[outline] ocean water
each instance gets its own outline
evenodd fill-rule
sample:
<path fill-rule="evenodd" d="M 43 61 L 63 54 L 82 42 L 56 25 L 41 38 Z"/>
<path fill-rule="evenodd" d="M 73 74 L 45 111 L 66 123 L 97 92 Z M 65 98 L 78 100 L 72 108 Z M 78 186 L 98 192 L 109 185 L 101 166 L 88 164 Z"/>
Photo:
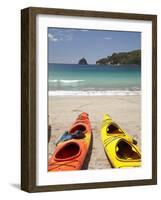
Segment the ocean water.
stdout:
<path fill-rule="evenodd" d="M 141 66 L 135 65 L 122 65 L 118 66 L 110 65 L 90 65 L 68 64 L 58 64 L 52 63 L 54 64 L 48 64 L 48 85 L 49 95 L 84 95 L 82 96 L 91 95 L 139 95 L 141 92 Z"/>

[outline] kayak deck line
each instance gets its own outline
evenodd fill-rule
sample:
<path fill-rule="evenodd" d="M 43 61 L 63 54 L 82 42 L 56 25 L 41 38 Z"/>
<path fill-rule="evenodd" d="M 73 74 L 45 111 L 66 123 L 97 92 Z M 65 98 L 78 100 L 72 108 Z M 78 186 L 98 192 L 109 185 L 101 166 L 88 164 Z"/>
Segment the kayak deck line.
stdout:
<path fill-rule="evenodd" d="M 78 160 L 73 160 L 68 162 L 62 163 L 58 162 L 49 164 L 49 166 L 54 166 L 49 170 L 54 170 L 55 168 L 59 168 L 63 166 L 70 167 L 76 168 L 75 167 L 74 163 L 72 166 L 72 163 L 79 162 Z"/>

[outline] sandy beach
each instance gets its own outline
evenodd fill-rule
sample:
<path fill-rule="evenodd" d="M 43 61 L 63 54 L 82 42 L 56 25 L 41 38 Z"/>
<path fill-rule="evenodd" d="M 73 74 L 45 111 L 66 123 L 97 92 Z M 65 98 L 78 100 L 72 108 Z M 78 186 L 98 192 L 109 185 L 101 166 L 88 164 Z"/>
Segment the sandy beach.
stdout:
<path fill-rule="evenodd" d="M 51 126 L 51 138 L 49 144 L 49 148 L 48 152 L 50 157 L 53 152 L 55 148 L 55 143 L 58 137 L 63 134 L 65 130 L 67 130 L 81 112 L 88 112 L 91 123 L 93 135 L 92 151 L 91 152 L 90 159 L 88 165 L 88 169 L 103 169 L 112 168 L 104 152 L 103 146 L 101 141 L 100 132 L 100 128 L 102 119 L 104 114 L 108 113 L 114 121 L 120 125 L 128 134 L 133 136 L 137 140 L 139 148 L 141 145 L 141 95 L 135 96 L 63 96 L 49 96 L 48 112 L 49 114 L 49 123 Z"/>

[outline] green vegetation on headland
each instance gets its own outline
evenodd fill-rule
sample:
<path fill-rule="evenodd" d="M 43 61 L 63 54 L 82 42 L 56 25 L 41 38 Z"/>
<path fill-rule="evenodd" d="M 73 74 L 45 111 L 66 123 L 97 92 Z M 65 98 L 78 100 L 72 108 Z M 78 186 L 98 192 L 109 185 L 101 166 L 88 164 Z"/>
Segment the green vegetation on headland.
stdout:
<path fill-rule="evenodd" d="M 83 58 L 79 60 L 78 64 L 87 65 L 88 64 L 86 59 L 84 58 Z"/>
<path fill-rule="evenodd" d="M 101 65 L 106 65 L 110 64 L 112 65 L 129 64 L 136 64 L 140 65 L 141 63 L 141 50 L 136 50 L 128 52 L 113 53 L 112 56 L 108 56 L 104 58 L 100 59 L 96 61 L 96 64 Z"/>

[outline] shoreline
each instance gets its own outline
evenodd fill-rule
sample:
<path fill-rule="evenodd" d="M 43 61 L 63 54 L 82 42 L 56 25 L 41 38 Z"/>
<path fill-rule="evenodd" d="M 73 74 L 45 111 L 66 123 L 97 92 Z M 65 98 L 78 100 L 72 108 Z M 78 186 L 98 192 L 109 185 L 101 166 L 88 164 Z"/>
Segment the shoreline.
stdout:
<path fill-rule="evenodd" d="M 112 168 L 105 154 L 101 140 L 100 133 L 101 124 L 104 114 L 108 113 L 115 122 L 124 130 L 130 135 L 134 137 L 134 139 L 138 141 L 138 146 L 141 147 L 141 96 L 139 95 L 132 96 L 128 95 L 124 96 L 119 95 L 115 96 L 56 96 L 48 96 L 49 123 L 51 126 L 51 139 L 48 146 L 48 154 L 50 158 L 55 148 L 55 143 L 58 137 L 64 133 L 64 131 L 68 129 L 78 116 L 82 112 L 88 112 L 93 134 L 93 138 L 92 153 L 88 165 L 88 169 L 103 169 Z"/>
<path fill-rule="evenodd" d="M 64 96 L 139 96 L 141 95 L 141 91 L 139 90 L 134 91 L 132 90 L 125 90 L 109 91 L 78 91 L 80 90 L 76 91 L 67 91 L 63 90 L 65 91 L 48 91 L 48 95 L 51 96 L 61 96 L 59 97 Z"/>

